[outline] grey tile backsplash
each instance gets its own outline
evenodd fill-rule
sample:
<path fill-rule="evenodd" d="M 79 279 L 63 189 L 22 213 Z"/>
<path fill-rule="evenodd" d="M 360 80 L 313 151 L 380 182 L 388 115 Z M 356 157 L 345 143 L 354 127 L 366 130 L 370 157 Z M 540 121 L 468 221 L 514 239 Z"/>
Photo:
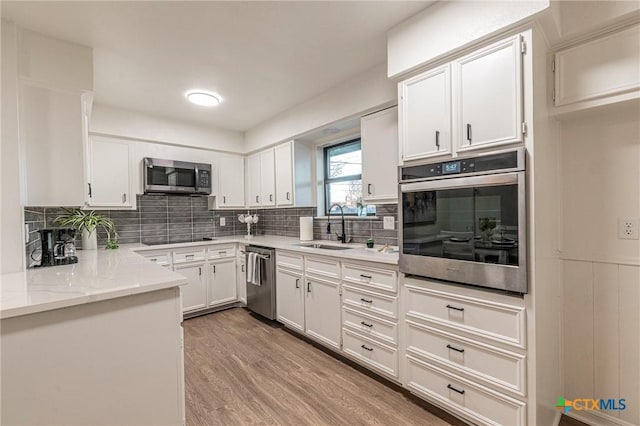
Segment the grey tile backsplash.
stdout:
<path fill-rule="evenodd" d="M 137 195 L 137 210 L 102 210 L 101 214 L 111 218 L 117 226 L 120 244 L 132 243 L 155 244 L 200 241 L 205 237 L 212 238 L 246 234 L 246 225 L 237 220 L 239 214 L 246 213 L 248 209 L 228 210 L 209 210 L 207 197 L 171 195 Z M 376 208 L 378 216 L 374 218 L 346 218 L 345 222 L 347 238 L 351 238 L 352 242 L 363 243 L 369 238 L 374 238 L 377 244 L 397 245 L 397 205 L 381 205 Z M 249 210 L 252 214 L 257 213 L 260 217 L 258 224 L 252 226 L 252 235 L 274 235 L 292 237 L 299 237 L 299 217 L 316 216 L 316 207 L 296 208 Z M 62 207 L 25 207 L 25 224 L 29 224 L 29 237 L 25 247 L 27 264 L 31 263 L 30 257 L 34 250 L 40 247 L 38 230 L 45 227 L 54 227 L 54 218 L 64 211 Z M 314 219 L 314 239 L 329 240 L 336 240 L 335 232 L 340 232 L 340 216 L 331 216 L 331 234 L 327 234 L 327 219 Z M 394 216 L 396 230 L 383 230 L 382 216 Z M 107 235 L 99 229 L 98 236 L 98 245 L 105 245 Z M 82 247 L 79 235 L 75 241 L 80 249 Z M 221 226 L 221 218 L 225 218 L 225 226 Z"/>

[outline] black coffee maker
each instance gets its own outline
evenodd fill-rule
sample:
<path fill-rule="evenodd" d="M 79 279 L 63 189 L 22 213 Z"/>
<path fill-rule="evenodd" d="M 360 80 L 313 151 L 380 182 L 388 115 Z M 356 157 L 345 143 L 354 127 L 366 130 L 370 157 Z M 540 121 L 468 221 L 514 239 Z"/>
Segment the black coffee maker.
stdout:
<path fill-rule="evenodd" d="M 48 229 L 43 229 L 39 230 L 41 243 L 41 256 L 40 267 L 73 264 L 78 262 L 75 246 L 75 240 L 76 230 L 69 228 L 52 228 Z"/>

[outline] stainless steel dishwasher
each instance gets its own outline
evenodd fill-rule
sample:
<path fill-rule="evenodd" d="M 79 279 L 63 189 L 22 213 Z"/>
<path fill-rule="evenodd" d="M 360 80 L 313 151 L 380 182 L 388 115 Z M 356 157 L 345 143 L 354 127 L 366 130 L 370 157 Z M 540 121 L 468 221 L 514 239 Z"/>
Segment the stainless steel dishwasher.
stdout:
<path fill-rule="evenodd" d="M 256 285 L 248 282 L 245 274 L 245 279 L 247 290 L 247 306 L 250 310 L 271 320 L 276 320 L 276 296 L 275 249 L 258 246 L 249 246 L 245 248 L 246 271 L 251 267 L 249 259 L 250 253 L 257 253 L 257 260 L 260 270 L 260 285 Z"/>

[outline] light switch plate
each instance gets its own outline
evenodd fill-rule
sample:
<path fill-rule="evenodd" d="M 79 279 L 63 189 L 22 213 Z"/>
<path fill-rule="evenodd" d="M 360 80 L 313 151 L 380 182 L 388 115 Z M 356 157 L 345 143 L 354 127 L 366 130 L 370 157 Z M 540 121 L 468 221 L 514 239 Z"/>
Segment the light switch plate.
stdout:
<path fill-rule="evenodd" d="M 383 219 L 383 229 L 388 230 L 394 230 L 395 228 L 395 218 L 392 216 L 384 216 Z"/>
<path fill-rule="evenodd" d="M 226 226 L 226 218 L 224 217 L 220 217 L 220 226 Z"/>

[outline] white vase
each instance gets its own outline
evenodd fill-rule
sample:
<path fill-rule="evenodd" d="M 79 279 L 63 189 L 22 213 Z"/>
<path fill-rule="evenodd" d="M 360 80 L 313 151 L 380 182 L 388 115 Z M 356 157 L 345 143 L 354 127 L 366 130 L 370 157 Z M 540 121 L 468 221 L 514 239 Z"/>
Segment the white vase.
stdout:
<path fill-rule="evenodd" d="M 95 229 L 91 232 L 89 232 L 85 230 L 82 231 L 82 249 L 85 250 L 96 250 L 97 248 L 97 233 Z"/>

